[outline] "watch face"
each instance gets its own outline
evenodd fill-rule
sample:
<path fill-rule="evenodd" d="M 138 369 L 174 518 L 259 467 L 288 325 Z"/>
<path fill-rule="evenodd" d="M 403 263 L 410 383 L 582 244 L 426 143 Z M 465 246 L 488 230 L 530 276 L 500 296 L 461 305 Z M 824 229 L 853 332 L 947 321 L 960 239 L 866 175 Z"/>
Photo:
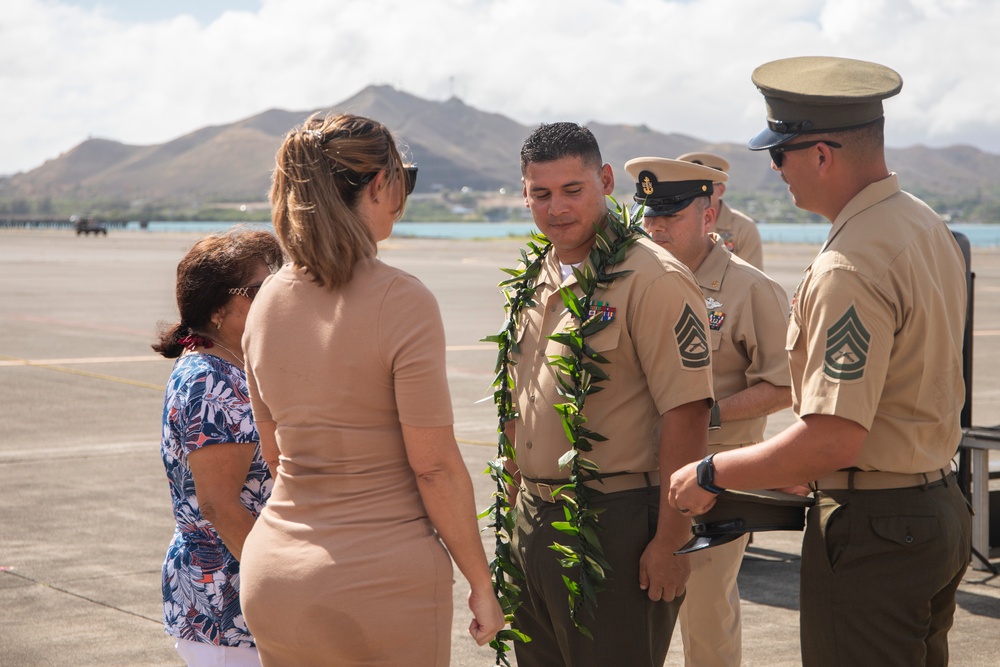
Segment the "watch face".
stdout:
<path fill-rule="evenodd" d="M 707 457 L 697 466 L 697 472 L 698 482 L 700 486 L 712 485 L 714 481 L 714 467 L 712 464 L 711 457 Z"/>
<path fill-rule="evenodd" d="M 696 470 L 698 484 L 701 488 L 717 494 L 723 490 L 715 486 L 714 479 L 714 465 L 712 459 L 714 455 L 709 455 L 699 463 Z"/>

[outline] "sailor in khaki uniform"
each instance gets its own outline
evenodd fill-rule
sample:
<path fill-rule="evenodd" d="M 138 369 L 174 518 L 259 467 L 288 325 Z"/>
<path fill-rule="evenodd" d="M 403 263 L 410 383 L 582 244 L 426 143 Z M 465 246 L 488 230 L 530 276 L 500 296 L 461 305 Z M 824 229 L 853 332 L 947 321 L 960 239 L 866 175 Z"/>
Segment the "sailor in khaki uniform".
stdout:
<path fill-rule="evenodd" d="M 715 401 L 711 413 L 708 453 L 719 453 L 762 441 L 768 414 L 792 405 L 786 343 L 788 300 L 783 288 L 759 270 L 731 252 L 718 234 L 711 233 L 716 211 L 702 186 L 719 187 L 714 181 L 728 176 L 698 162 L 654 158 L 637 158 L 626 163 L 625 169 L 637 184 L 636 201 L 644 204 L 643 225 L 653 241 L 682 261 L 695 275 L 704 296 L 709 321 Z M 749 537 L 745 535 L 726 544 L 691 553 L 692 572 L 679 616 L 686 664 L 692 667 L 738 667 L 742 660 L 740 597 L 736 579 Z"/>
<path fill-rule="evenodd" d="M 535 304 L 522 310 L 514 375 L 514 399 L 519 417 L 507 426 L 516 451 L 511 471 L 520 484 L 516 500 L 518 519 L 512 543 L 513 559 L 526 573 L 513 626 L 531 637 L 531 643 L 514 645 L 520 667 L 596 666 L 621 665 L 660 667 L 665 659 L 689 569 L 688 557 L 673 554 L 690 538 L 690 520 L 661 500 L 659 481 L 693 456 L 703 456 L 712 395 L 708 327 L 703 298 L 688 268 L 644 237 L 637 239 L 613 270 L 624 273 L 592 297 L 611 324 L 587 339 L 590 346 L 610 362 L 602 366 L 610 378 L 600 383 L 602 390 L 587 396 L 584 408 L 588 428 L 606 437 L 586 455 L 599 466 L 604 483 L 593 487 L 603 492 L 590 506 L 601 508 L 599 541 L 613 572 L 606 588 L 597 595 L 596 618 L 586 620 L 594 639 L 586 638 L 570 622 L 564 576 L 570 575 L 550 546 L 568 539 L 551 525 L 564 520 L 565 497 L 552 491 L 567 483 L 567 470 L 558 463 L 571 447 L 554 404 L 566 402 L 550 357 L 567 353 L 563 345 L 549 339 L 572 322 L 558 291 L 562 285 L 581 293 L 571 268 L 588 264 L 596 227 L 607 225 L 606 195 L 613 191 L 613 169 L 602 162 L 596 141 L 590 131 L 569 122 L 541 126 L 526 140 L 521 156 L 525 200 L 539 228 L 553 244 L 536 281 Z"/>
<path fill-rule="evenodd" d="M 794 408 L 801 420 L 780 434 L 752 448 L 719 454 L 711 460 L 686 466 L 672 477 L 670 494 L 673 505 L 701 513 L 715 497 L 703 487 L 748 489 L 785 487 L 811 480 L 817 504 L 809 511 L 801 564 L 801 638 L 803 665 L 947 665 L 947 633 L 952 624 L 956 593 L 970 555 L 970 515 L 950 467 L 961 437 L 959 418 L 963 402 L 962 351 L 966 304 L 965 269 L 961 252 L 944 222 L 920 200 L 900 190 L 896 175 L 889 172 L 884 159 L 882 100 L 899 92 L 903 83 L 896 72 L 878 64 L 839 58 L 803 57 L 770 62 L 756 69 L 752 79 L 765 97 L 769 126 L 749 143 L 751 150 L 768 149 L 797 206 L 822 215 L 833 223 L 827 241 L 806 272 L 793 300 L 788 336 Z"/>
<path fill-rule="evenodd" d="M 719 235 L 732 253 L 759 269 L 763 271 L 763 248 L 759 231 L 754 221 L 745 213 L 731 208 L 722 198 L 726 190 L 730 163 L 724 158 L 716 154 L 705 152 L 693 152 L 682 155 L 675 159 L 707 166 L 726 174 L 727 178 L 714 183 L 711 205 L 715 212 L 715 222 L 712 231 Z"/>

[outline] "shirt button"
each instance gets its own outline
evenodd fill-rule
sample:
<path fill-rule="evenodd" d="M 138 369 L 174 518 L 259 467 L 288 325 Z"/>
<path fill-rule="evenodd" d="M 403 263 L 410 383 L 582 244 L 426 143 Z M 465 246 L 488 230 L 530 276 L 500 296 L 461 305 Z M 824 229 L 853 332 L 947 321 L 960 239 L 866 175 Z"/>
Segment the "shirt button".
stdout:
<path fill-rule="evenodd" d="M 533 394 L 529 396 L 529 401 L 533 403 L 534 401 L 535 403 L 535 395 Z"/>
<path fill-rule="evenodd" d="M 550 307 L 550 311 L 553 312 L 557 311 L 556 310 L 556 305 L 554 304 Z"/>
<path fill-rule="evenodd" d="M 534 444 L 530 441 L 527 441 L 526 444 L 527 449 L 532 449 L 533 445 Z"/>
<path fill-rule="evenodd" d="M 913 536 L 911 535 L 906 535 L 905 540 L 907 544 L 912 543 L 914 540 Z"/>

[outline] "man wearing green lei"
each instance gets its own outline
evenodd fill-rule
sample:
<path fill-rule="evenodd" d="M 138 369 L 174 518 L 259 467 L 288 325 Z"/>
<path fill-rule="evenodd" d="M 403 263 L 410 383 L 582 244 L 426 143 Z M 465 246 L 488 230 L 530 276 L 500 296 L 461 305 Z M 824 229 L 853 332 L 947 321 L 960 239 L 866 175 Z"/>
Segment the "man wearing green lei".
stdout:
<path fill-rule="evenodd" d="M 704 457 L 713 394 L 704 299 L 689 269 L 606 208 L 615 184 L 611 166 L 604 163 L 592 132 L 571 122 L 540 126 L 523 144 L 521 158 L 525 203 L 551 246 L 537 254 L 537 275 L 526 283 L 528 298 L 508 310 L 516 343 L 508 353 L 515 418 L 505 425 L 515 456 L 504 464 L 513 477 L 507 495 L 517 510 L 510 557 L 524 575 L 512 626 L 532 639 L 514 646 L 519 667 L 622 665 L 660 667 L 665 659 L 690 568 L 686 556 L 673 555 L 690 537 L 689 516 L 667 506 L 659 484 L 684 463 Z M 574 367 L 574 336 L 579 345 Z"/>

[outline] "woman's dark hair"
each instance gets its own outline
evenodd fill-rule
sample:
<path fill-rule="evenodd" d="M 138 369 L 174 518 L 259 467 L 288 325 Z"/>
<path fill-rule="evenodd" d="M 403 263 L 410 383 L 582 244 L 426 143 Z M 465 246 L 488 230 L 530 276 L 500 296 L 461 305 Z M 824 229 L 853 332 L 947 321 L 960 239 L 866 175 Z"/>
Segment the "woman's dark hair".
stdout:
<path fill-rule="evenodd" d="M 236 228 L 225 233 L 209 235 L 199 240 L 177 265 L 176 298 L 181 320 L 173 325 L 161 322 L 158 327 L 158 338 L 151 348 L 166 358 L 178 358 L 185 348 L 178 340 L 192 334 L 210 339 L 211 316 L 233 298 L 228 289 L 246 286 L 262 262 L 275 271 L 283 262 L 281 247 L 274 235 L 266 231 Z"/>

